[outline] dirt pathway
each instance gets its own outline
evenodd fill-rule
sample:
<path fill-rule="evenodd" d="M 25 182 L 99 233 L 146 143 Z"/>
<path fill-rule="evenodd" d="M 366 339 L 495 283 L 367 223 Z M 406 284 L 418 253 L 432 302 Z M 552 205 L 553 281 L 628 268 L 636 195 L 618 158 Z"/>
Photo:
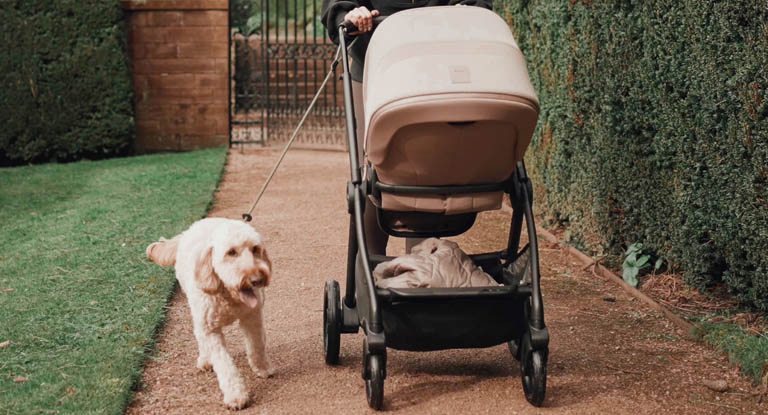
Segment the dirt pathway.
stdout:
<path fill-rule="evenodd" d="M 423 353 L 388 350 L 388 377 L 385 383 L 385 411 L 400 414 L 513 414 L 517 413 L 596 414 L 705 414 L 768 413 L 750 394 L 751 387 L 721 355 L 698 343 L 685 340 L 682 333 L 661 316 L 631 298 L 613 284 L 584 270 L 560 250 L 543 242 L 541 248 L 545 313 L 551 336 L 546 406 L 536 410 L 524 400 L 518 365 L 504 346 L 475 350 L 457 350 Z M 362 335 L 342 335 L 341 366 L 326 367 L 322 355 L 322 292 L 326 279 L 339 279 L 343 288 L 348 220 L 344 196 L 348 170 L 345 153 L 291 150 L 254 215 L 254 227 L 265 236 L 274 266 L 273 284 L 267 290 L 266 316 L 268 351 L 278 372 L 273 379 L 259 380 L 249 371 L 239 333 L 229 331 L 229 347 L 250 388 L 253 398 L 242 414 L 369 414 L 360 373 Z M 214 373 L 200 373 L 195 369 L 196 348 L 184 294 L 177 294 L 169 307 L 169 317 L 128 414 L 225 414 Z M 278 151 L 260 150 L 241 153 L 233 150 L 211 216 L 237 218 L 246 210 L 278 156 Z M 500 211 L 482 214 L 471 231 L 457 239 L 466 252 L 476 252 L 502 248 L 506 240 L 509 216 Z M 711 392 L 702 382 L 726 379 L 731 389 L 724 393 Z M 392 242 L 390 254 L 403 252 L 402 240 Z"/>

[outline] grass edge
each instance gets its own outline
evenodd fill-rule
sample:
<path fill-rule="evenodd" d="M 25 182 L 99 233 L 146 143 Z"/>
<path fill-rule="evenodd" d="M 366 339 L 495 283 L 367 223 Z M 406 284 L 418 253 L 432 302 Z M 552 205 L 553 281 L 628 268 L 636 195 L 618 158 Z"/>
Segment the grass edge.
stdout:
<path fill-rule="evenodd" d="M 131 375 L 131 385 L 128 389 L 120 406 L 120 413 L 125 413 L 135 401 L 136 393 L 141 390 L 141 384 L 144 372 L 148 361 L 152 359 L 157 351 L 156 347 L 158 338 L 165 328 L 168 321 L 168 316 L 169 306 L 173 298 L 177 293 L 180 288 L 178 281 L 174 276 L 174 282 L 164 302 L 164 313 L 151 332 L 150 341 L 145 345 L 144 350 L 135 371 Z M 222 165 L 217 179 L 204 212 L 199 219 L 205 218 L 214 206 L 217 193 L 221 184 L 228 162 L 230 148 L 226 148 Z"/>

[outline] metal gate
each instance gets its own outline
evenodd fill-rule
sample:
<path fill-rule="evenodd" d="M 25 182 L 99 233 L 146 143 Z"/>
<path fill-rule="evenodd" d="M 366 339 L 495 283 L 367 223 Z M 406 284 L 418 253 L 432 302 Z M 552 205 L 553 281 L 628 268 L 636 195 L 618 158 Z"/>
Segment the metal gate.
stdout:
<path fill-rule="evenodd" d="M 231 52 L 231 121 L 230 144 L 257 143 L 263 145 L 283 145 L 289 138 L 327 73 L 337 47 L 330 42 L 321 20 L 321 0 L 230 0 Z M 340 83 L 329 82 L 304 125 L 295 145 L 305 147 L 345 149 L 343 93 Z"/>

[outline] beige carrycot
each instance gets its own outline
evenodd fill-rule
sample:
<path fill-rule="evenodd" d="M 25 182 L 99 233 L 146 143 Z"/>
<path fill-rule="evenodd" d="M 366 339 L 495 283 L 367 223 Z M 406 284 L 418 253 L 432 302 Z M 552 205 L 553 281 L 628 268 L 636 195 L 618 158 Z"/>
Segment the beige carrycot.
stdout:
<path fill-rule="evenodd" d="M 539 111 L 538 99 L 529 79 L 524 57 L 506 23 L 493 12 L 479 7 L 445 6 L 413 9 L 397 13 L 384 20 L 372 36 L 366 56 L 364 77 L 365 141 L 366 156 L 381 183 L 404 186 L 454 186 L 504 182 L 513 174 L 517 162 L 521 160 L 533 134 Z M 383 210 L 439 213 L 448 215 L 500 208 L 503 191 L 444 195 L 436 194 L 394 194 L 383 192 L 380 200 L 374 200 Z"/>

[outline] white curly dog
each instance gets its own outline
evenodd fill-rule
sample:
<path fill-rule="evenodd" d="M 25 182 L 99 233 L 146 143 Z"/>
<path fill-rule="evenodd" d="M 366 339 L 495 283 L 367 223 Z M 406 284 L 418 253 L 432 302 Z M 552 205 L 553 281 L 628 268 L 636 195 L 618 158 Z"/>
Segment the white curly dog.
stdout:
<path fill-rule="evenodd" d="M 194 324 L 194 334 L 198 342 L 199 354 L 196 366 L 202 370 L 214 370 L 227 407 L 231 409 L 241 409 L 247 404 L 249 396 L 245 383 L 226 348 L 222 328 L 237 321 L 244 334 L 248 362 L 255 374 L 263 378 L 271 376 L 274 372 L 265 354 L 265 332 L 263 324 L 262 308 L 264 303 L 264 288 L 269 284 L 271 275 L 271 264 L 260 236 L 252 227 L 241 221 L 219 218 L 207 218 L 194 223 L 189 229 L 170 240 L 161 239 L 147 247 L 147 256 L 158 265 L 169 267 L 175 265 L 176 277 L 187 297 Z"/>

